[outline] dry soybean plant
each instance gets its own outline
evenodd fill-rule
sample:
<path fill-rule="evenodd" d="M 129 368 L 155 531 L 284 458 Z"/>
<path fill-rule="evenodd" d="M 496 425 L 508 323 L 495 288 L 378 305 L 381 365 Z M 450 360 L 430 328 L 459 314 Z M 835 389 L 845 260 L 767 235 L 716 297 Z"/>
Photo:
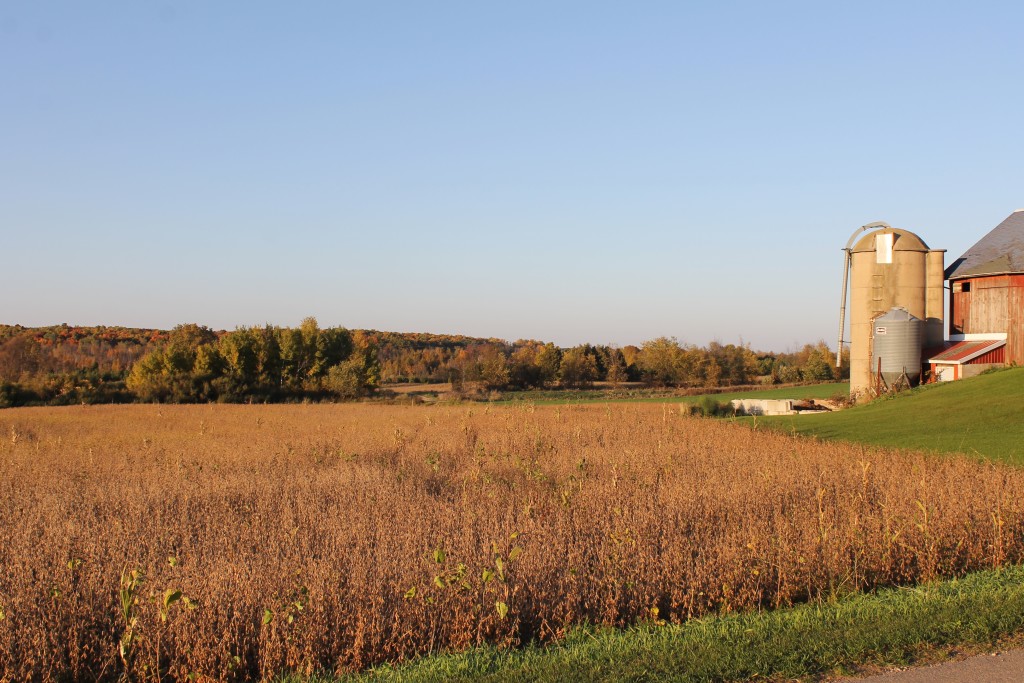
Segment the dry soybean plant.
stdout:
<path fill-rule="evenodd" d="M 1024 550 L 1024 472 L 995 464 L 804 440 L 680 414 L 674 406 L 638 405 L 532 408 L 337 406 L 116 406 L 10 410 L 0 417 L 0 574 L 0 680 L 242 680 L 271 677 L 282 671 L 342 671 L 485 642 L 508 646 L 556 639 L 580 622 L 620 626 L 644 621 L 677 622 L 706 614 L 782 606 L 882 585 L 903 584 L 1021 561 Z"/>

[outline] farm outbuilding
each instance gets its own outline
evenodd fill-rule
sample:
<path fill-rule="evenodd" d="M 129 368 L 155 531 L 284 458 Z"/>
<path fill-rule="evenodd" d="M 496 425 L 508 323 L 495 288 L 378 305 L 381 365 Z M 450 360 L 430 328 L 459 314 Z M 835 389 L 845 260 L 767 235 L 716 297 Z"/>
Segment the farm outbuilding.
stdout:
<path fill-rule="evenodd" d="M 957 379 L 977 373 L 988 367 L 1009 363 L 1024 364 L 1024 210 L 1018 210 L 993 229 L 946 269 L 945 274 L 950 286 L 948 328 L 950 347 L 928 359 L 935 379 Z"/>
<path fill-rule="evenodd" d="M 961 379 L 979 374 L 988 368 L 1005 363 L 1005 340 L 954 341 L 950 347 L 929 359 L 932 377 L 938 381 L 947 381 Z"/>

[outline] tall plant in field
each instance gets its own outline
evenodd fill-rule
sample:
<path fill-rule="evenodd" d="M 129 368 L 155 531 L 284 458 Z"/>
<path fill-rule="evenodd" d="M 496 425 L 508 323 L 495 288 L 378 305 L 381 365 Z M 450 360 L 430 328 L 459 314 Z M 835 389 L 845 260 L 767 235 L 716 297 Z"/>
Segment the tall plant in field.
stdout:
<path fill-rule="evenodd" d="M 0 680 L 176 681 L 269 679 L 284 672 L 345 671 L 484 642 L 503 645 L 556 640 L 580 624 L 678 623 L 706 615 L 775 607 L 888 585 L 904 585 L 1024 561 L 1024 470 L 971 460 L 812 441 L 692 416 L 670 404 L 570 406 L 396 406 L 361 404 L 300 406 L 99 406 L 66 410 L 30 409 L 0 413 L 0 483 L 11 495 L 0 496 Z M 721 408 L 709 397 L 705 413 Z"/>

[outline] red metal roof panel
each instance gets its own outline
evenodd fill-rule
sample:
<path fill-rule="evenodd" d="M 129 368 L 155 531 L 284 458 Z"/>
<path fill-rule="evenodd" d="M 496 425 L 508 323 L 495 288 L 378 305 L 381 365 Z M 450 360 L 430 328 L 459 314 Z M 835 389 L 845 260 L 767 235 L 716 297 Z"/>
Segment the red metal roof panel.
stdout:
<path fill-rule="evenodd" d="M 929 359 L 929 363 L 962 363 L 970 360 L 973 358 L 1005 345 L 1006 340 L 981 340 L 979 341 L 964 341 L 956 343 L 941 353 Z"/>

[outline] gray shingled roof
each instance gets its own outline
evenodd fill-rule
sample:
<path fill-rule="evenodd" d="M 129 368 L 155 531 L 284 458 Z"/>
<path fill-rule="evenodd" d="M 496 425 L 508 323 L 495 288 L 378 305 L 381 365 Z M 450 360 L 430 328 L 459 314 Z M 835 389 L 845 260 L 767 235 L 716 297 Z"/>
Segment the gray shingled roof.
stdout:
<path fill-rule="evenodd" d="M 945 272 L 946 279 L 957 279 L 980 276 L 1014 273 L 1024 273 L 1024 208 L 1013 213 L 950 265 Z"/>

